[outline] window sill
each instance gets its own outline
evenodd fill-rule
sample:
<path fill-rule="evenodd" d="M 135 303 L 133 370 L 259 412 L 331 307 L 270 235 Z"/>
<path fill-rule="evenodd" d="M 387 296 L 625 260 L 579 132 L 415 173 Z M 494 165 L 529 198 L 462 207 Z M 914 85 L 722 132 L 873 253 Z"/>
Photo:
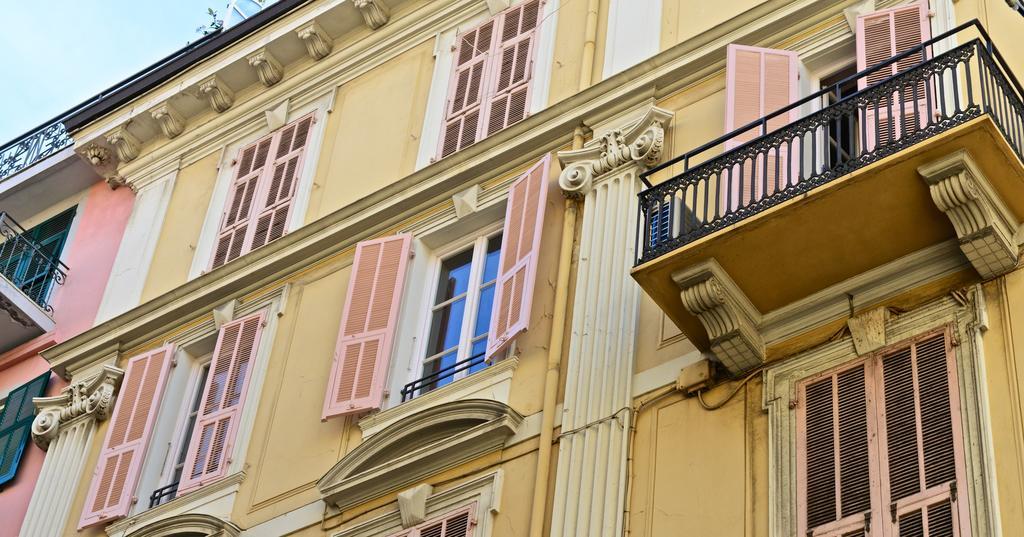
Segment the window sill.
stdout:
<path fill-rule="evenodd" d="M 518 364 L 518 358 L 514 356 L 491 365 L 478 372 L 388 409 L 365 417 L 358 422 L 364 440 L 404 418 L 443 404 L 466 399 L 483 399 L 508 404 L 512 377 Z"/>
<path fill-rule="evenodd" d="M 222 518 L 227 516 L 232 512 L 235 497 L 246 474 L 240 471 L 230 475 L 155 507 L 140 512 L 130 517 L 109 524 L 105 529 L 107 535 L 121 537 L 132 534 L 161 521 L 184 514 L 207 514 Z"/>

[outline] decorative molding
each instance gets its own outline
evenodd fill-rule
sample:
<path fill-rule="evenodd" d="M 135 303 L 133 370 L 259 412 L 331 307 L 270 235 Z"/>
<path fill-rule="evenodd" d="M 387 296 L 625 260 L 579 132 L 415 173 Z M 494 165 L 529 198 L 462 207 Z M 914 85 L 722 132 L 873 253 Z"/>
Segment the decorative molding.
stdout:
<path fill-rule="evenodd" d="M 401 420 L 366 440 L 350 452 L 316 483 L 324 501 L 335 506 L 343 511 L 394 490 L 421 481 L 430 476 L 501 448 L 509 437 L 513 436 L 524 419 L 519 413 L 502 403 L 477 399 L 468 399 L 434 407 Z"/>
<path fill-rule="evenodd" d="M 296 29 L 296 33 L 303 42 L 310 57 L 315 60 L 321 60 L 332 52 L 333 45 L 333 41 L 316 20 L 312 20 Z"/>
<path fill-rule="evenodd" d="M 480 185 L 476 184 L 468 188 L 453 195 L 452 198 L 457 219 L 461 219 L 469 215 L 478 212 L 479 204 Z"/>
<path fill-rule="evenodd" d="M 128 162 L 135 159 L 139 154 L 141 143 L 137 137 L 127 130 L 127 124 L 114 128 L 105 135 L 107 142 L 111 144 L 115 149 L 119 159 L 123 162 Z"/>
<path fill-rule="evenodd" d="M 34 442 L 43 450 L 47 450 L 50 444 L 67 425 L 81 418 L 90 418 L 100 421 L 106 420 L 112 411 L 116 393 L 125 371 L 110 365 L 104 365 L 99 373 L 88 379 L 75 382 L 64 388 L 59 396 L 34 398 L 38 412 L 32 423 L 31 431 Z"/>
<path fill-rule="evenodd" d="M 281 64 L 266 47 L 264 47 L 247 56 L 248 63 L 254 68 L 259 79 L 264 86 L 270 87 L 282 80 L 283 76 L 283 68 Z"/>
<path fill-rule="evenodd" d="M 987 280 L 1006 273 L 1016 268 L 1019 256 L 1019 249 L 1014 238 L 1017 223 L 1015 218 L 969 154 L 963 149 L 920 167 L 918 172 L 929 186 L 932 199 L 936 206 L 947 215 L 955 228 L 961 249 L 981 276 Z"/>
<path fill-rule="evenodd" d="M 494 16 L 509 8 L 511 3 L 510 0 L 484 0 L 490 15 Z"/>
<path fill-rule="evenodd" d="M 237 525 L 213 515 L 198 513 L 187 513 L 158 521 L 146 526 L 136 529 L 127 535 L 134 537 L 171 537 L 183 535 L 211 537 L 239 537 L 243 530 Z"/>
<path fill-rule="evenodd" d="M 843 10 L 843 14 L 851 32 L 856 34 L 857 17 L 876 11 L 875 0 L 862 0 Z"/>
<path fill-rule="evenodd" d="M 354 0 L 354 5 L 358 8 L 364 19 L 366 25 L 372 30 L 378 29 L 386 24 L 390 18 L 390 10 L 383 0 Z"/>
<path fill-rule="evenodd" d="M 200 82 L 198 86 L 199 93 L 207 97 L 211 106 L 216 112 L 221 113 L 229 109 L 234 104 L 234 92 L 218 75 L 214 74 Z"/>
<path fill-rule="evenodd" d="M 184 131 L 185 125 L 185 118 L 168 102 L 164 102 L 151 110 L 151 115 L 157 122 L 164 135 L 169 138 L 173 138 L 179 135 Z"/>
<path fill-rule="evenodd" d="M 290 105 L 290 99 L 284 99 L 284 100 L 272 108 L 265 111 L 264 113 L 268 129 L 271 131 L 275 131 L 284 126 L 287 122 Z"/>
<path fill-rule="evenodd" d="M 684 307 L 701 322 L 708 334 L 711 350 L 719 361 L 733 374 L 739 374 L 765 363 L 765 344 L 758 328 L 762 316 L 714 258 L 673 274 L 673 278 L 681 290 L 680 294 Z"/>
<path fill-rule="evenodd" d="M 169 536 L 175 534 L 162 533 L 150 534 L 149 531 L 175 526 L 175 521 L 199 523 L 204 519 L 212 524 L 235 525 L 229 520 L 224 520 L 225 515 L 230 514 L 240 487 L 246 476 L 245 472 L 239 471 L 152 508 L 146 509 L 134 515 L 113 522 L 104 528 L 107 535 L 111 537 L 152 537 L 152 535 Z M 220 537 L 216 532 L 208 535 Z M 171 521 L 168 526 L 164 526 L 165 521 Z M 226 532 L 225 536 L 234 535 Z"/>
<path fill-rule="evenodd" d="M 853 316 L 847 320 L 847 325 L 850 331 L 852 340 L 858 356 L 862 356 L 886 346 L 885 323 L 888 318 L 887 307 L 878 307 Z"/>
<path fill-rule="evenodd" d="M 36 323 L 29 317 L 24 315 L 19 306 L 9 299 L 6 295 L 0 294 L 0 309 L 8 314 L 12 321 L 25 328 L 32 329 L 37 329 Z"/>
<path fill-rule="evenodd" d="M 408 528 L 421 523 L 426 519 L 426 504 L 427 500 L 433 492 L 433 488 L 431 485 L 424 483 L 398 493 L 397 498 L 403 528 Z"/>
<path fill-rule="evenodd" d="M 660 160 L 664 147 L 664 129 L 667 123 L 673 116 L 672 112 L 651 105 L 641 119 L 625 127 L 611 130 L 588 142 L 579 150 L 559 151 L 558 157 L 563 167 L 558 184 L 567 195 L 581 196 L 592 190 L 595 177 L 601 176 L 623 165 L 636 163 L 644 167 L 651 167 Z"/>

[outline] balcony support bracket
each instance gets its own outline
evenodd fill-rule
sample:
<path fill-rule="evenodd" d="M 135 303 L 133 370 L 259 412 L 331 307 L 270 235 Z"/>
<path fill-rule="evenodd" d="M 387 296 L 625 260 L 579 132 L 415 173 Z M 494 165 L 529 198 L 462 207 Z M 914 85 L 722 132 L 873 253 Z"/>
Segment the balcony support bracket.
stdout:
<path fill-rule="evenodd" d="M 1016 267 L 1019 255 L 1019 249 L 1015 240 L 1016 219 L 969 154 L 962 150 L 917 168 L 918 172 L 929 186 L 931 197 L 936 206 L 947 215 L 955 229 L 961 249 L 968 259 L 983 278 L 988 279 L 1007 273 Z"/>

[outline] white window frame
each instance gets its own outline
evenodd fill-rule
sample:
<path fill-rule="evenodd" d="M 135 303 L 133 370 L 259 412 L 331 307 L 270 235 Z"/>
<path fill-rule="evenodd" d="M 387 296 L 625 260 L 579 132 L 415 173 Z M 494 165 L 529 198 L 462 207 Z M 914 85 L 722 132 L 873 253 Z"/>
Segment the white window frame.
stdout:
<path fill-rule="evenodd" d="M 178 455 L 183 451 L 187 453 L 188 445 L 184 444 L 185 437 L 190 434 L 188 424 L 192 403 L 198 399 L 201 405 L 202 394 L 207 380 L 203 376 L 203 371 L 208 369 L 212 364 L 213 353 L 208 353 L 194 360 L 190 360 L 189 380 L 177 414 L 177 424 L 169 448 L 165 463 L 160 476 L 160 480 L 158 488 L 173 484 L 173 476 L 177 462 Z M 196 413 L 198 417 L 201 407 Z"/>

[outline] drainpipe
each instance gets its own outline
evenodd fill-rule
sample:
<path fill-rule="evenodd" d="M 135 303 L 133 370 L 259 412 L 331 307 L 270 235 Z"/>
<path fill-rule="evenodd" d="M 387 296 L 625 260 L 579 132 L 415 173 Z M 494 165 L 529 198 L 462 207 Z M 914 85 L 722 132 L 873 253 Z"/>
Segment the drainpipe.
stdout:
<path fill-rule="evenodd" d="M 549 345 L 544 389 L 538 457 L 531 510 L 529 537 L 542 537 L 546 511 L 557 394 L 560 379 L 561 357 L 564 339 L 568 291 L 576 222 L 578 214 L 577 200 L 570 198 L 564 198 L 564 212 L 555 290 L 555 298 Z M 582 148 L 584 140 L 584 129 L 577 126 L 573 138 L 573 149 Z"/>
<path fill-rule="evenodd" d="M 598 21 L 599 0 L 588 0 L 588 5 L 586 19 L 582 61 L 578 90 L 582 91 L 591 86 L 593 77 L 596 40 Z"/>

